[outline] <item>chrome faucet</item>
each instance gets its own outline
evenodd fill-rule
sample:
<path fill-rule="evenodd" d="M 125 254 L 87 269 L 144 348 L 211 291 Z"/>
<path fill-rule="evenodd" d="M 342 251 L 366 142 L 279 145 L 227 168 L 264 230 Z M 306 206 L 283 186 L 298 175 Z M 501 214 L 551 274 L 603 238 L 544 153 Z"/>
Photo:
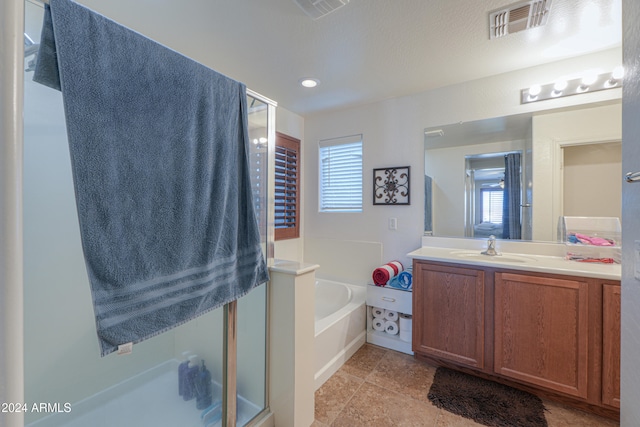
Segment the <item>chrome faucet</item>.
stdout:
<path fill-rule="evenodd" d="M 501 255 L 496 251 L 495 247 L 496 243 L 496 239 L 495 235 L 490 235 L 488 241 L 488 245 L 487 250 L 481 252 L 481 254 L 491 256 L 496 256 Z"/>

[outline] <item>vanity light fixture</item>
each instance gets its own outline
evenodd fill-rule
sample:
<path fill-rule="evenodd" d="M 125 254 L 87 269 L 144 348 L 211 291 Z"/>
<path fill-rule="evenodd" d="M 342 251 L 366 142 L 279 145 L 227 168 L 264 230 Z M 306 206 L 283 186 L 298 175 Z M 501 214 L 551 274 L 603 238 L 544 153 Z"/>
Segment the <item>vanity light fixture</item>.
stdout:
<path fill-rule="evenodd" d="M 310 78 L 303 78 L 299 80 L 299 82 L 303 87 L 308 88 L 312 88 L 317 86 L 320 82 L 318 79 Z"/>
<path fill-rule="evenodd" d="M 264 137 L 259 137 L 261 138 L 254 138 L 252 141 L 253 144 L 257 146 L 262 146 L 268 142 L 268 139 Z"/>
<path fill-rule="evenodd" d="M 570 80 L 559 80 L 554 83 L 543 85 L 533 85 L 529 88 L 521 90 L 521 104 L 523 104 L 573 95 L 621 87 L 624 74 L 624 70 L 621 66 L 615 68 L 612 72 L 599 74 L 592 71 L 586 73 L 583 77 Z"/>

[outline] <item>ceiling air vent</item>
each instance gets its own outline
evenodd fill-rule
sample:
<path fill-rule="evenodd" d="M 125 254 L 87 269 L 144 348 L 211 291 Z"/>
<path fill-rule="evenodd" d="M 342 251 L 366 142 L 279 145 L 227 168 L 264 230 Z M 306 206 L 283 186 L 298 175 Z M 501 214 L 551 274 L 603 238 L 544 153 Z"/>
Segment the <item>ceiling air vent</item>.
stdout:
<path fill-rule="evenodd" d="M 489 13 L 490 39 L 502 37 L 517 32 L 536 27 L 542 26 L 546 24 L 552 0 L 529 0 L 531 1 L 520 2 L 509 6 L 508 8 L 496 10 Z"/>
<path fill-rule="evenodd" d="M 295 0 L 295 3 L 309 16 L 314 20 L 322 17 L 347 4 L 350 0 Z"/>

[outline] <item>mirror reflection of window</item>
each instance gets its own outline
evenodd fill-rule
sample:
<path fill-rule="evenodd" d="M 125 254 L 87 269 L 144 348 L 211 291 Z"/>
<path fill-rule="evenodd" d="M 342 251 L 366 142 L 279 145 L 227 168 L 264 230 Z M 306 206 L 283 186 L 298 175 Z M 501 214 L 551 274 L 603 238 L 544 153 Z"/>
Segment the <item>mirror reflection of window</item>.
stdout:
<path fill-rule="evenodd" d="M 500 152 L 467 156 L 465 160 L 467 181 L 466 188 L 466 211 L 467 224 L 465 233 L 467 237 L 486 237 L 493 235 L 498 238 L 521 239 L 522 216 L 521 201 L 522 190 L 521 169 L 521 152 Z"/>
<path fill-rule="evenodd" d="M 503 220 L 503 191 L 501 188 L 495 189 L 489 189 L 485 188 L 481 190 L 481 202 L 482 222 L 488 222 L 498 224 L 502 224 Z"/>

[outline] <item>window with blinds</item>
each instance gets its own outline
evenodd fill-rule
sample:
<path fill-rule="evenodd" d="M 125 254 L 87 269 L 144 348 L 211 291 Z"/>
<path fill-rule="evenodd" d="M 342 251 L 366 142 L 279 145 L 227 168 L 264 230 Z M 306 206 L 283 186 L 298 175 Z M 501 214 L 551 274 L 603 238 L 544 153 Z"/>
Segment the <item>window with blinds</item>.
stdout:
<path fill-rule="evenodd" d="M 300 166 L 299 162 L 300 144 L 300 140 L 291 137 L 280 133 L 276 133 L 275 164 L 275 240 L 281 240 L 299 237 L 300 220 L 299 209 L 299 184 Z"/>
<path fill-rule="evenodd" d="M 362 134 L 348 137 L 319 141 L 320 174 L 319 193 L 319 211 L 324 212 L 362 212 L 362 191 Z"/>
<path fill-rule="evenodd" d="M 482 199 L 482 221 L 500 224 L 503 222 L 503 190 L 487 189 L 481 189 Z"/>

